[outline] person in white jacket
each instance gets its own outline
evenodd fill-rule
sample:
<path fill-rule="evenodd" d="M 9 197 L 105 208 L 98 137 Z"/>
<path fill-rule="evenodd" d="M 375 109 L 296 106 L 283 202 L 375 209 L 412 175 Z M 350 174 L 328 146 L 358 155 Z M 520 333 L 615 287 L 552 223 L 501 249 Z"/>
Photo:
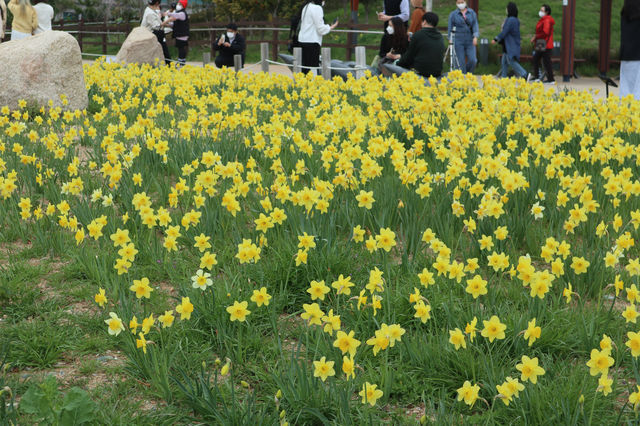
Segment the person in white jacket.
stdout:
<path fill-rule="evenodd" d="M 164 29 L 168 22 L 162 20 L 162 16 L 160 10 L 160 0 L 147 0 L 147 7 L 144 12 L 140 27 L 146 28 L 156 36 L 162 48 L 166 65 L 170 65 L 171 61 L 170 53 L 166 41 L 165 33 Z"/>
<path fill-rule="evenodd" d="M 302 49 L 302 71 L 307 74 L 310 70 L 310 67 L 318 67 L 323 35 L 327 34 L 338 25 L 337 19 L 332 25 L 324 24 L 324 15 L 322 6 L 325 2 L 321 0 L 311 0 L 304 5 L 301 13 L 300 28 L 298 36 L 298 40 L 299 44 Z"/>
<path fill-rule="evenodd" d="M 33 7 L 36 11 L 38 20 L 38 27 L 33 34 L 35 35 L 43 32 L 52 30 L 52 26 L 51 24 L 54 17 L 54 10 L 52 6 L 48 3 L 48 0 L 34 0 L 34 4 Z"/>

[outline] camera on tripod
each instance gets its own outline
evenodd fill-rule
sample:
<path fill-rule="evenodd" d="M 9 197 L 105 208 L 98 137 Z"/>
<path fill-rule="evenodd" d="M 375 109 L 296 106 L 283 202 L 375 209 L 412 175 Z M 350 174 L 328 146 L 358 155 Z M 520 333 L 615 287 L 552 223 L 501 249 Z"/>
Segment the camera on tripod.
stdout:
<path fill-rule="evenodd" d="M 452 26 L 449 38 L 449 41 L 447 49 L 443 58 L 443 62 L 447 62 L 447 57 L 449 58 L 449 62 L 450 70 L 459 69 L 460 67 L 459 61 L 455 51 L 455 45 L 454 47 L 456 31 L 456 26 Z"/>

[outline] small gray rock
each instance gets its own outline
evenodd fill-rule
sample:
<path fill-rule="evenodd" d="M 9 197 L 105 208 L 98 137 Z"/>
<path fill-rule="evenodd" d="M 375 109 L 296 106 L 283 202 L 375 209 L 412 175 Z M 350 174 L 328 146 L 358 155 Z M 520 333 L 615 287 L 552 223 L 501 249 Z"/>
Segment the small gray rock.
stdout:
<path fill-rule="evenodd" d="M 143 27 L 135 27 L 127 37 L 116 57 L 116 61 L 125 64 L 148 64 L 152 65 L 156 64 L 160 65 L 164 65 L 164 56 L 162 48 L 155 35 L 150 31 Z"/>

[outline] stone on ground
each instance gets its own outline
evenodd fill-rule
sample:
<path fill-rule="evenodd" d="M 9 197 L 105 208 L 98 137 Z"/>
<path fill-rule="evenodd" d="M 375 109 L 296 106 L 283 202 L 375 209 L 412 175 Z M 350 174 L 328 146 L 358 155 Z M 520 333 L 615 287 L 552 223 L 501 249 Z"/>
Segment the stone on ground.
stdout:
<path fill-rule="evenodd" d="M 127 37 L 116 57 L 116 61 L 125 64 L 164 64 L 164 57 L 162 48 L 155 35 L 147 29 L 142 27 L 135 27 Z"/>
<path fill-rule="evenodd" d="M 25 39 L 6 42 L 0 44 L 0 107 L 7 106 L 12 109 L 17 109 L 21 100 L 27 101 L 28 105 L 48 106 L 50 101 L 56 106 L 60 106 L 66 110 L 86 109 L 88 102 L 87 90 L 85 86 L 81 52 L 78 44 L 74 37 L 67 33 L 59 31 L 48 31 Z M 62 95 L 66 100 L 61 99 Z"/>

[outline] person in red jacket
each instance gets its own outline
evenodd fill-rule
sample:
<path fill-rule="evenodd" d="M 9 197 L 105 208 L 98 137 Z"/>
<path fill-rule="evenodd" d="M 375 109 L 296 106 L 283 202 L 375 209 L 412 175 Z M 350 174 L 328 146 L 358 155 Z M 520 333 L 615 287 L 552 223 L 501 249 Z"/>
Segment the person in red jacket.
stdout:
<path fill-rule="evenodd" d="M 554 45 L 553 42 L 553 29 L 556 21 L 551 16 L 551 9 L 549 5 L 545 4 L 541 6 L 539 13 L 540 18 L 535 29 L 535 35 L 531 40 L 532 44 L 536 44 L 536 40 L 544 39 L 546 42 L 546 49 L 543 51 L 536 50 L 533 60 L 533 76 L 538 77 L 539 75 L 540 62 L 542 61 L 544 65 L 547 77 L 547 83 L 551 84 L 555 84 L 551 56 Z"/>

